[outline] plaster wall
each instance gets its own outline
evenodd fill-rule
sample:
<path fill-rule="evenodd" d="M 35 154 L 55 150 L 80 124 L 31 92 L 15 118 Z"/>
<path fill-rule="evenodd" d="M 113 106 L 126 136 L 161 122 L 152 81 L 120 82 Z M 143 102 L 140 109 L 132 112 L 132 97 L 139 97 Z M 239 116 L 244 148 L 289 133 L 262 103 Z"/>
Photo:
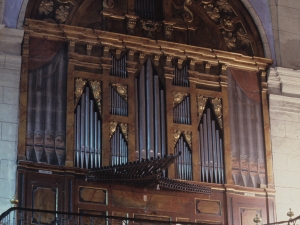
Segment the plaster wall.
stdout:
<path fill-rule="evenodd" d="M 276 203 L 277 221 L 289 220 L 286 214 L 291 207 L 296 216 L 300 215 L 300 206 L 299 202 L 300 196 L 300 171 L 299 167 L 300 157 L 300 71 L 290 70 L 292 69 L 276 68 L 270 70 L 269 79 L 268 83 L 271 130 L 271 134 L 273 157 L 273 166 L 276 194 Z"/>
<path fill-rule="evenodd" d="M 0 212 L 7 210 L 10 206 L 9 199 L 15 194 L 16 172 L 17 139 L 18 130 L 19 104 L 19 86 L 21 63 L 21 43 L 24 31 L 15 29 L 3 28 L 0 31 L 0 157 Z"/>

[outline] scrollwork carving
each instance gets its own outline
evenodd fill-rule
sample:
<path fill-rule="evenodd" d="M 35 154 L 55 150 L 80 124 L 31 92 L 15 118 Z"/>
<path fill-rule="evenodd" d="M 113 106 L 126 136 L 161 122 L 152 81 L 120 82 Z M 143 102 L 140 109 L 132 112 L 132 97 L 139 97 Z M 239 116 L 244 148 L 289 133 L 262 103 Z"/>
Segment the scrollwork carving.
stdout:
<path fill-rule="evenodd" d="M 236 38 L 234 37 L 232 32 L 228 32 L 224 31 L 222 33 L 225 43 L 227 46 L 229 50 L 231 50 L 235 48 L 236 48 Z"/>
<path fill-rule="evenodd" d="M 108 9 L 114 8 L 114 0 L 103 0 L 103 7 L 106 8 L 110 8 Z"/>
<path fill-rule="evenodd" d="M 117 122 L 110 122 L 109 132 L 110 140 L 116 130 L 116 128 L 118 124 Z"/>
<path fill-rule="evenodd" d="M 147 37 L 152 38 L 153 38 L 152 33 L 150 32 L 155 32 L 153 31 L 159 32 L 161 28 L 162 24 L 159 22 L 154 21 L 150 20 L 141 20 L 142 26 L 142 28 L 146 31 L 148 31 Z"/>
<path fill-rule="evenodd" d="M 183 133 L 186 140 L 190 148 L 192 149 L 192 132 L 190 131 L 184 131 Z"/>
<path fill-rule="evenodd" d="M 192 5 L 192 1 L 190 0 L 185 0 L 182 6 L 177 6 L 177 5 L 173 3 L 173 6 L 177 12 L 176 14 L 178 15 L 182 15 L 182 17 L 185 22 L 189 22 L 189 23 L 193 21 L 193 14 L 189 8 L 187 7 Z"/>
<path fill-rule="evenodd" d="M 121 130 L 125 137 L 126 141 L 128 141 L 128 125 L 124 123 L 120 123 L 120 126 Z"/>
<path fill-rule="evenodd" d="M 219 9 L 215 7 L 211 4 L 207 4 L 209 5 L 204 5 L 203 7 L 206 11 L 209 17 L 216 22 L 218 22 L 220 17 L 219 10 Z"/>
<path fill-rule="evenodd" d="M 231 5 L 229 4 L 227 0 L 219 0 L 215 3 L 219 6 L 219 10 L 225 12 L 229 13 L 232 12 L 233 12 Z"/>
<path fill-rule="evenodd" d="M 128 33 L 132 35 L 134 34 L 134 30 L 136 25 L 137 19 L 133 18 L 128 18 L 127 23 L 127 29 Z"/>
<path fill-rule="evenodd" d="M 53 1 L 47 0 L 42 0 L 39 6 L 39 13 L 40 15 L 44 13 L 46 15 L 47 15 L 51 12 L 53 11 Z"/>
<path fill-rule="evenodd" d="M 203 96 L 197 96 L 197 112 L 199 121 L 201 120 L 203 113 L 203 112 L 205 109 L 206 103 L 208 98 L 207 98 Z"/>
<path fill-rule="evenodd" d="M 75 96 L 75 109 L 77 105 L 79 100 L 82 95 L 84 86 L 86 85 L 87 81 L 82 79 L 83 78 L 79 78 L 75 80 L 75 94 L 74 92 Z"/>
<path fill-rule="evenodd" d="M 240 28 L 238 32 L 237 33 L 237 39 L 242 43 L 240 44 L 250 46 L 250 43 L 249 36 L 245 31 L 244 29 Z"/>
<path fill-rule="evenodd" d="M 119 83 L 115 84 L 112 84 L 112 86 L 125 101 L 127 102 L 127 86 L 119 84 Z"/>
<path fill-rule="evenodd" d="M 175 130 L 174 133 L 174 146 L 175 146 L 177 142 L 180 137 L 181 133 L 181 131 L 177 130 Z"/>
<path fill-rule="evenodd" d="M 101 106 L 101 83 L 98 81 L 90 81 L 90 86 L 91 86 L 94 98 L 97 104 L 98 110 L 101 116 L 102 113 Z"/>
<path fill-rule="evenodd" d="M 211 99 L 211 103 L 213 104 L 213 108 L 219 124 L 221 129 L 223 128 L 222 115 L 222 106 L 221 99 L 217 98 L 213 99 Z"/>
<path fill-rule="evenodd" d="M 173 26 L 169 25 L 165 25 L 165 40 L 169 41 L 170 40 L 172 39 L 173 33 Z"/>
<path fill-rule="evenodd" d="M 69 16 L 69 12 L 70 8 L 69 6 L 62 6 L 62 5 L 55 11 L 56 13 L 56 18 L 59 22 L 60 23 L 64 23 L 68 17 Z"/>
<path fill-rule="evenodd" d="M 175 91 L 172 93 L 173 97 L 173 105 L 174 107 L 181 103 L 187 95 L 189 94 L 185 93 Z"/>

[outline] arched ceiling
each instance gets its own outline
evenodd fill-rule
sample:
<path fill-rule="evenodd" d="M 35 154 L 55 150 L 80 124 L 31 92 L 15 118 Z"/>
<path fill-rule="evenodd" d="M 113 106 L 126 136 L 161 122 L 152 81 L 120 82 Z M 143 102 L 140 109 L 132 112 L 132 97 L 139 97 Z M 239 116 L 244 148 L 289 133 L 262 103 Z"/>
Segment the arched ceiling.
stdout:
<path fill-rule="evenodd" d="M 214 49 L 240 53 L 246 55 L 264 57 L 263 45 L 256 26 L 244 5 L 238 0 L 181 0 L 163 1 L 164 17 L 164 21 L 152 21 L 144 20 L 135 15 L 134 0 L 33 0 L 29 0 L 26 11 L 25 18 L 46 21 L 50 23 L 65 24 L 76 26 L 108 31 L 137 36 L 146 37 L 154 39 L 163 40 Z"/>

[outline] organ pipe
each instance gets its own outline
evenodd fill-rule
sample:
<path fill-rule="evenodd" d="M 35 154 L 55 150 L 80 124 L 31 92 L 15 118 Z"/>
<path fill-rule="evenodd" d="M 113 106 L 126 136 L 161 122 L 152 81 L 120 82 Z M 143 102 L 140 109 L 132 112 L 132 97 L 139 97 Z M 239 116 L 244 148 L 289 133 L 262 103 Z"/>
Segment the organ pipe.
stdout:
<path fill-rule="evenodd" d="M 174 77 L 172 83 L 172 84 L 176 86 L 189 87 L 188 70 L 188 65 L 187 65 L 185 66 L 181 69 L 181 70 L 174 66 Z"/>
<path fill-rule="evenodd" d="M 112 55 L 111 54 L 112 63 L 111 61 L 112 66 L 111 70 L 110 75 L 113 76 L 124 78 L 127 78 L 126 63 L 127 58 L 125 54 L 122 58 L 119 59 L 119 60 Z"/>
<path fill-rule="evenodd" d="M 222 138 L 220 135 L 220 128 L 217 121 L 215 117 L 213 117 L 212 111 L 208 106 L 202 116 L 198 129 L 198 135 L 200 144 L 199 144 L 201 168 L 201 181 L 205 182 L 216 183 L 224 183 L 223 160 L 223 153 Z"/>
<path fill-rule="evenodd" d="M 177 159 L 175 164 L 176 168 L 176 173 L 175 175 L 177 179 L 188 180 L 192 180 L 192 155 L 191 150 L 189 146 L 183 136 L 181 135 L 176 144 L 174 149 L 175 153 L 181 152 L 181 156 Z"/>
<path fill-rule="evenodd" d="M 110 142 L 111 148 L 111 165 L 117 165 L 124 164 L 128 162 L 128 145 L 123 133 L 122 132 L 119 126 L 117 126 L 115 131 L 111 138 Z"/>
<path fill-rule="evenodd" d="M 190 105 L 190 97 L 188 96 L 186 97 L 185 97 L 183 101 L 176 106 L 173 110 L 173 122 L 175 123 L 186 124 L 190 124 L 191 120 Z"/>
<path fill-rule="evenodd" d="M 154 70 L 150 59 L 148 58 L 145 63 L 142 67 L 139 75 L 136 79 L 136 83 L 137 113 L 137 129 L 138 138 L 137 142 L 139 147 L 136 157 L 147 159 L 151 158 L 152 156 L 156 157 L 166 153 L 166 145 L 165 138 L 166 140 L 165 109 L 164 91 L 162 88 L 158 75 L 154 74 Z M 150 151 L 153 151 L 153 154 L 150 155 Z"/>
<path fill-rule="evenodd" d="M 76 147 L 74 155 L 75 161 L 74 163 L 76 167 L 85 168 L 89 169 L 92 168 L 97 168 L 101 167 L 101 120 L 96 106 L 97 106 L 90 92 L 90 88 L 88 86 L 83 90 L 85 90 L 81 97 L 80 104 L 78 104 L 75 111 L 76 127 Z"/>

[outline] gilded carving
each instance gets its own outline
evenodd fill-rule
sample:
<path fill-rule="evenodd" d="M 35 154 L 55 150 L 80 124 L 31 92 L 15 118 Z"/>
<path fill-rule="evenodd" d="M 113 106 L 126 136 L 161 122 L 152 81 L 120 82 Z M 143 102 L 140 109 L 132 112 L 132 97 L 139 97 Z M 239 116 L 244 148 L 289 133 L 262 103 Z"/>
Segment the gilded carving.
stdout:
<path fill-rule="evenodd" d="M 192 22 L 193 20 L 193 14 L 188 7 L 192 5 L 192 1 L 190 0 L 185 0 L 182 6 L 177 6 L 177 5 L 173 3 L 173 5 L 174 7 L 177 12 L 176 14 L 178 15 L 182 15 L 183 20 L 186 22 Z"/>
<path fill-rule="evenodd" d="M 190 131 L 184 131 L 183 133 L 186 140 L 190 148 L 192 148 L 192 132 Z"/>
<path fill-rule="evenodd" d="M 190 69 L 194 71 L 195 70 L 196 62 L 193 58 L 190 62 Z"/>
<path fill-rule="evenodd" d="M 232 32 L 229 32 L 223 31 L 222 34 L 225 42 L 229 50 L 231 50 L 235 48 L 236 46 L 236 38 L 234 37 Z"/>
<path fill-rule="evenodd" d="M 180 71 L 182 69 L 184 60 L 179 58 L 177 62 L 177 67 Z"/>
<path fill-rule="evenodd" d="M 103 7 L 106 8 L 110 8 L 108 9 L 114 8 L 114 0 L 103 0 Z"/>
<path fill-rule="evenodd" d="M 69 11 L 70 7 L 68 6 L 61 6 L 55 11 L 56 13 L 56 18 L 60 23 L 64 23 L 68 17 L 69 15 Z"/>
<path fill-rule="evenodd" d="M 155 66 L 159 66 L 160 55 L 155 55 L 154 58 L 154 62 Z"/>
<path fill-rule="evenodd" d="M 172 93 L 173 97 L 173 105 L 174 107 L 181 103 L 187 95 L 189 94 L 185 93 L 175 91 Z"/>
<path fill-rule="evenodd" d="M 90 81 L 90 86 L 91 86 L 94 98 L 97 104 L 98 110 L 101 116 L 102 113 L 101 108 L 101 85 L 99 81 Z"/>
<path fill-rule="evenodd" d="M 40 15 L 44 13 L 46 15 L 47 15 L 51 12 L 53 11 L 53 1 L 49 0 L 42 0 L 39 6 L 39 13 Z"/>
<path fill-rule="evenodd" d="M 217 118 L 219 124 L 222 130 L 223 126 L 222 117 L 222 106 L 221 99 L 217 98 L 213 99 L 211 101 L 213 105 L 214 111 Z"/>
<path fill-rule="evenodd" d="M 76 0 L 58 0 L 58 2 L 63 3 L 72 3 L 70 4 L 74 5 L 76 4 Z"/>
<path fill-rule="evenodd" d="M 165 39 L 168 41 L 172 39 L 173 33 L 173 26 L 171 25 L 165 25 Z"/>
<path fill-rule="evenodd" d="M 172 67 L 172 56 L 170 56 L 168 55 L 166 59 L 166 66 L 168 67 Z"/>
<path fill-rule="evenodd" d="M 117 49 L 116 52 L 116 57 L 119 61 L 122 51 L 119 49 Z"/>
<path fill-rule="evenodd" d="M 134 34 L 134 30 L 136 25 L 137 20 L 134 18 L 129 18 L 127 22 L 127 29 L 128 33 L 132 35 Z"/>
<path fill-rule="evenodd" d="M 127 102 L 127 86 L 119 84 L 119 83 L 115 84 L 112 84 L 112 86 L 125 101 Z"/>
<path fill-rule="evenodd" d="M 110 55 L 109 56 L 110 47 L 108 46 L 104 46 L 103 53 L 104 57 L 109 57 Z"/>
<path fill-rule="evenodd" d="M 227 67 L 229 67 L 225 64 L 223 64 L 221 69 L 222 73 L 222 75 L 226 75 Z"/>
<path fill-rule="evenodd" d="M 174 135 L 174 146 L 175 146 L 180 137 L 181 133 L 181 131 L 177 130 L 175 130 Z"/>
<path fill-rule="evenodd" d="M 215 3 L 219 6 L 219 10 L 225 12 L 229 13 L 232 12 L 232 9 L 230 5 L 227 0 L 219 0 Z"/>
<path fill-rule="evenodd" d="M 87 47 L 87 55 L 91 56 L 89 55 L 91 55 L 91 51 L 93 46 L 88 44 Z"/>
<path fill-rule="evenodd" d="M 205 73 L 209 74 L 210 72 L 211 64 L 207 62 L 205 66 Z"/>
<path fill-rule="evenodd" d="M 82 79 L 83 78 L 78 78 L 77 80 L 76 78 L 75 85 L 75 109 L 81 96 L 83 92 L 84 86 L 86 85 L 87 81 Z"/>
<path fill-rule="evenodd" d="M 222 21 L 224 28 L 228 29 L 226 30 L 232 31 L 234 28 L 234 24 L 233 19 L 229 16 L 227 16 L 223 18 Z"/>
<path fill-rule="evenodd" d="M 153 31 L 159 32 L 161 28 L 161 25 L 163 25 L 159 22 L 154 21 L 150 20 L 141 20 L 142 26 L 142 28 L 146 31 L 148 31 L 147 37 L 152 38 L 153 38 L 152 33 L 150 32 L 155 32 Z"/>
<path fill-rule="evenodd" d="M 197 96 L 197 112 L 199 120 L 200 121 L 202 117 L 203 113 L 203 112 L 205 109 L 206 103 L 208 98 L 207 98 L 203 96 Z"/>
<path fill-rule="evenodd" d="M 128 125 L 124 123 L 120 123 L 120 127 L 122 132 L 124 135 L 126 140 L 128 141 Z"/>
<path fill-rule="evenodd" d="M 240 28 L 238 32 L 237 33 L 237 39 L 242 43 L 240 44 L 250 46 L 250 43 L 249 36 L 245 31 L 244 29 Z"/>
<path fill-rule="evenodd" d="M 218 8 L 213 6 L 212 4 L 207 4 L 209 5 L 205 5 L 203 6 L 207 13 L 210 18 L 216 22 L 218 22 L 218 21 L 220 17 L 219 10 Z"/>
<path fill-rule="evenodd" d="M 110 122 L 109 134 L 110 138 L 110 140 L 112 136 L 116 130 L 116 128 L 118 124 L 117 122 Z"/>

